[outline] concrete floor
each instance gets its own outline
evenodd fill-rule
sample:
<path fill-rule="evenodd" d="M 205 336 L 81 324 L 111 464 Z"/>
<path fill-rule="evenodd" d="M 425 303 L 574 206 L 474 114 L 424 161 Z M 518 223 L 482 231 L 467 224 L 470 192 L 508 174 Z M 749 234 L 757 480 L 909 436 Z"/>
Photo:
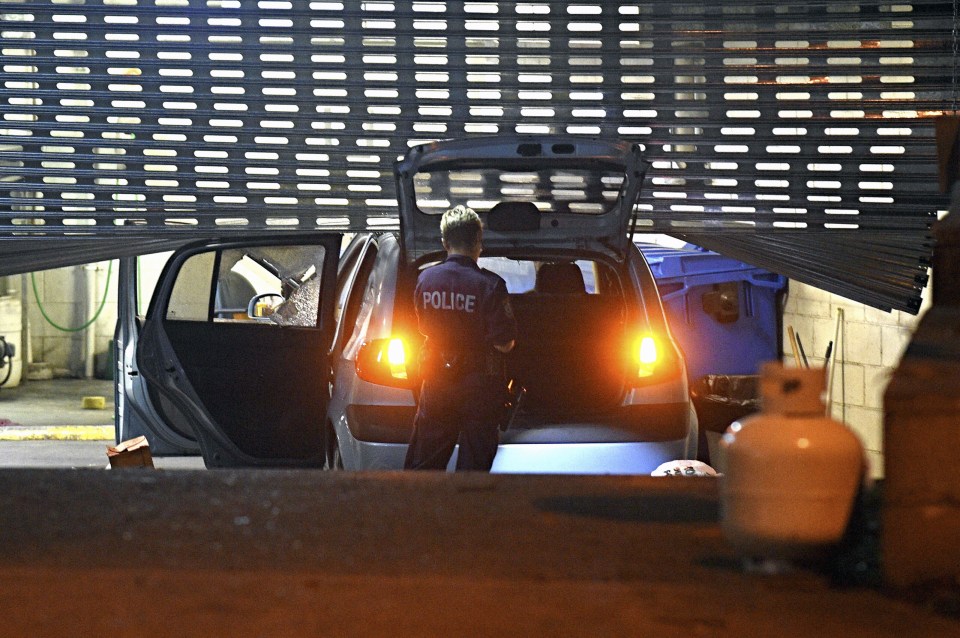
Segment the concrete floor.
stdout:
<path fill-rule="evenodd" d="M 31 427 L 70 426 L 93 426 L 114 425 L 114 398 L 113 381 L 94 379 L 59 379 L 32 381 L 24 379 L 17 387 L 0 387 L 0 425 Z M 83 409 L 83 397 L 98 396 L 105 398 L 104 409 Z"/>
<path fill-rule="evenodd" d="M 695 478 L 527 476 L 429 473 L 364 473 L 258 470 L 170 471 L 165 468 L 105 471 L 98 469 L 39 469 L 0 467 L 3 542 L 0 546 L 0 635 L 73 636 L 503 636 L 507 635 L 709 637 L 843 635 L 849 637 L 960 636 L 960 619 L 940 615 L 877 590 L 833 587 L 825 574 L 801 569 L 773 576 L 745 572 L 719 529 L 718 479 Z M 27 428 L 49 430 L 69 423 L 90 429 L 112 423 L 113 410 L 82 410 L 82 396 L 112 396 L 111 382 L 59 380 L 0 390 L 0 415 Z M 26 445 L 43 447 L 61 441 L 0 442 L 0 454 L 24 455 Z M 104 442 L 80 443 L 98 449 Z"/>
<path fill-rule="evenodd" d="M 114 418 L 113 382 L 109 380 L 55 379 L 39 381 L 23 381 L 19 386 L 11 388 L 0 387 L 0 468 L 30 468 L 105 469 L 107 462 L 106 447 L 115 443 Z M 153 458 L 156 469 L 204 469 L 200 456 Z M 83 398 L 89 396 L 105 397 L 104 409 L 84 409 Z"/>
<path fill-rule="evenodd" d="M 107 440 L 72 440 L 53 437 L 61 432 L 40 432 L 45 438 L 24 439 L 23 432 L 16 432 L 17 438 L 10 437 L 3 439 L 4 432 L 0 431 L 0 468 L 91 469 L 107 469 L 108 458 L 106 449 L 115 443 L 112 437 Z M 153 456 L 153 462 L 155 469 L 182 469 L 195 470 L 206 469 L 201 456 L 169 456 L 159 457 Z M 48 431 L 53 428 L 41 428 Z"/>
<path fill-rule="evenodd" d="M 0 470 L 4 542 L 0 544 L 0 634 L 12 636 L 536 636 L 656 636 L 660 637 L 829 636 L 863 637 L 960 636 L 960 622 L 870 590 L 831 587 L 826 577 L 804 570 L 773 576 L 744 572 L 718 526 L 717 480 L 688 478 L 516 476 L 430 473 L 335 473 L 316 471 L 172 471 L 138 469 L 119 471 Z"/>

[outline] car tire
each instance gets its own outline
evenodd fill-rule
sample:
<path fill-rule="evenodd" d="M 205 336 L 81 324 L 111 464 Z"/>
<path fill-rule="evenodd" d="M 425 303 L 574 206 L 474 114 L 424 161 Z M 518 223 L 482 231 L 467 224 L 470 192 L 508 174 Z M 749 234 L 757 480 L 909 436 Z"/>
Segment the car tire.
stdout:
<path fill-rule="evenodd" d="M 340 471 L 344 469 L 339 443 L 335 430 L 331 424 L 328 424 L 325 430 L 326 434 L 325 439 L 326 459 L 324 469 L 330 471 Z"/>
<path fill-rule="evenodd" d="M 687 439 L 685 445 L 688 459 L 703 460 L 701 457 L 704 452 L 709 460 L 709 450 L 703 447 L 700 435 L 699 420 L 692 402 L 690 401 L 688 411 L 688 419 L 689 427 Z M 703 461 L 709 463 L 710 461 Z"/>

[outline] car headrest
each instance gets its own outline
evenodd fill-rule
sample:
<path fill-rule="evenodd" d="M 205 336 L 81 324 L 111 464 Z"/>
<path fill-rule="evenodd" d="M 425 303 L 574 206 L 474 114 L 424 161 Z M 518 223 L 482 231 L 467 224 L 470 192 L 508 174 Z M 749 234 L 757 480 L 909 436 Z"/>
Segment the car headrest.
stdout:
<path fill-rule="evenodd" d="M 579 267 L 574 263 L 547 263 L 541 264 L 536 273 L 535 291 L 539 293 L 556 294 L 585 294 L 586 290 L 582 273 Z"/>
<path fill-rule="evenodd" d="M 217 303 L 219 307 L 228 308 L 245 308 L 250 300 L 257 294 L 253 285 L 242 275 L 234 271 L 228 271 L 217 281 Z"/>
<path fill-rule="evenodd" d="M 494 231 L 532 231 L 539 230 L 540 224 L 540 213 L 535 204 L 524 201 L 502 201 L 493 206 L 487 214 L 487 227 Z"/>

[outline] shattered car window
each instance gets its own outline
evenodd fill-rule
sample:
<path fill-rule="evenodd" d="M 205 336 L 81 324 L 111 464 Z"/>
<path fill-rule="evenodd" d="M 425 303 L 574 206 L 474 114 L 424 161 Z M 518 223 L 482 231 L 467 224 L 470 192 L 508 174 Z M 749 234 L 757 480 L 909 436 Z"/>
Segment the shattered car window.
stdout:
<path fill-rule="evenodd" d="M 278 325 L 312 327 L 317 325 L 320 289 L 320 277 L 313 276 L 308 280 L 301 284 L 290 293 L 268 317 L 270 321 Z"/>
<path fill-rule="evenodd" d="M 297 246 L 248 247 L 201 253 L 188 259 L 178 274 L 167 312 L 167 319 L 222 322 L 257 322 L 272 325 L 313 327 L 317 325 L 320 294 L 320 272 L 323 266 L 324 251 L 321 246 Z"/>

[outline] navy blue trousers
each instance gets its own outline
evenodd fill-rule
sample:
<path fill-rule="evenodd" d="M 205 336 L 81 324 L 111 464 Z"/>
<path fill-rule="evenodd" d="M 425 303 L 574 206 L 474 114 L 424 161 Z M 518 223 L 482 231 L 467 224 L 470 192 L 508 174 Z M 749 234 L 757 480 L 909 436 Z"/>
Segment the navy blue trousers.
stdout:
<path fill-rule="evenodd" d="M 495 377 L 482 374 L 470 374 L 446 377 L 439 375 L 423 382 L 412 436 L 405 460 L 404 468 L 418 470 L 445 470 L 455 447 L 459 443 L 456 471 L 490 471 L 499 443 L 499 420 L 502 407 L 502 382 Z"/>

